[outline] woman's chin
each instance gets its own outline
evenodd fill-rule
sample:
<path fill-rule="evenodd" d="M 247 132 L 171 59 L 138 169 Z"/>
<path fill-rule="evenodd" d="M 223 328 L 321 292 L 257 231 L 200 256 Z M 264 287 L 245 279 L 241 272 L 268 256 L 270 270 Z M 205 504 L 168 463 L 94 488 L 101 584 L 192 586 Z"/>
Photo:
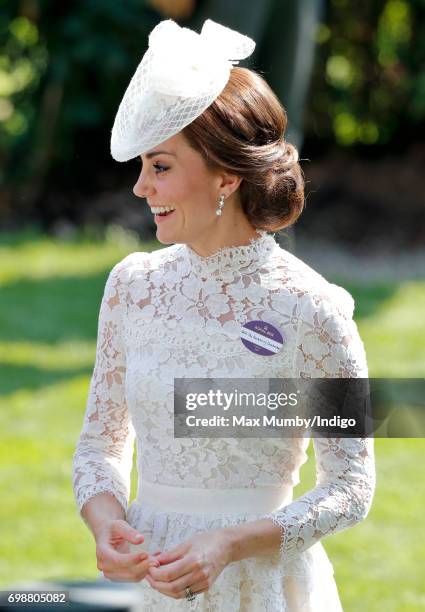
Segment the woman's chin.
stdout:
<path fill-rule="evenodd" d="M 178 237 L 176 232 L 169 231 L 165 231 L 161 228 L 157 228 L 156 237 L 157 239 L 160 243 L 165 245 L 174 244 L 178 242 Z"/>

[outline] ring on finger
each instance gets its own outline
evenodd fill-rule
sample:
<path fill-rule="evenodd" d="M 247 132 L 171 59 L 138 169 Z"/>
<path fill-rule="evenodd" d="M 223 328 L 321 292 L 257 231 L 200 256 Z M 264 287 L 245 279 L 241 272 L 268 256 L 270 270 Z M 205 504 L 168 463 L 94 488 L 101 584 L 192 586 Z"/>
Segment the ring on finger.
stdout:
<path fill-rule="evenodd" d="M 196 595 L 196 594 L 192 592 L 191 588 L 189 586 L 185 588 L 185 597 L 187 601 L 192 601 L 195 599 Z"/>

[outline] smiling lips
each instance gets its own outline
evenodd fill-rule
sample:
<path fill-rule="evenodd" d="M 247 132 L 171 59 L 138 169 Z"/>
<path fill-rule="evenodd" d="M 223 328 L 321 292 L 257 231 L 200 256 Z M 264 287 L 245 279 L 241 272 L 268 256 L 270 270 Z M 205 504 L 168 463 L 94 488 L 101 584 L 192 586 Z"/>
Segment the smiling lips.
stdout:
<path fill-rule="evenodd" d="M 171 206 L 167 206 L 163 207 L 151 207 L 151 210 L 154 215 L 154 220 L 156 221 L 160 221 L 174 212 L 175 208 Z"/>
<path fill-rule="evenodd" d="M 175 207 L 170 206 L 166 206 L 164 207 L 151 207 L 151 210 L 153 214 L 161 214 L 170 212 L 175 210 Z"/>

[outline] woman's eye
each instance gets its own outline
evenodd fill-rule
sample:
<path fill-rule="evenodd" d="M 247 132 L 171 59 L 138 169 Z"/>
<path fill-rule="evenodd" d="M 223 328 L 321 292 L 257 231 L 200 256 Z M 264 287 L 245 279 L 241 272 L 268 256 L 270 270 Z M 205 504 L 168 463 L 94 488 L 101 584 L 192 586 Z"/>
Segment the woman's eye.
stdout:
<path fill-rule="evenodd" d="M 157 163 L 153 165 L 157 173 L 161 173 L 166 171 L 168 168 L 158 163 Z"/>

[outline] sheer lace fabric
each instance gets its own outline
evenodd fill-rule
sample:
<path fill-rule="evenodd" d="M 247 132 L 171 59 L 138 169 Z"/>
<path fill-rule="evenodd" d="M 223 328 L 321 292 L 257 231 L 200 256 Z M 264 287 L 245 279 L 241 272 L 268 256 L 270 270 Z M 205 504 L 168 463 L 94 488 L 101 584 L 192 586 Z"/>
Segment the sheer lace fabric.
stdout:
<path fill-rule="evenodd" d="M 140 582 L 142 610 L 193 610 L 230 611 L 284 610 L 312 612 L 341 609 L 332 567 L 319 540 L 362 521 L 370 509 L 375 483 L 373 439 L 313 439 L 318 480 L 314 489 L 300 498 L 269 514 L 238 513 L 202 514 L 159 511 L 146 500 L 129 503 L 129 479 L 134 442 L 136 438 L 139 481 L 183 487 L 231 489 L 276 486 L 294 487 L 299 481 L 299 469 L 307 459 L 308 439 L 174 439 L 173 410 L 173 381 L 178 377 L 264 378 L 269 377 L 349 377 L 368 376 L 363 346 L 352 318 L 354 305 L 351 296 L 343 289 L 331 284 L 301 261 L 279 247 L 271 236 L 262 231 L 260 237 L 246 246 L 226 248 L 209 257 L 200 257 L 187 245 L 176 245 L 150 253 L 133 253 L 114 267 L 107 281 L 99 317 L 97 353 L 84 422 L 74 458 L 74 491 L 79 510 L 93 495 L 108 491 L 124 506 L 128 522 L 144 533 L 146 550 L 167 549 L 201 531 L 266 517 L 282 527 L 281 552 L 269 558 L 251 558 L 227 566 L 211 589 L 190 603 L 165 597 L 150 588 L 146 581 Z M 270 357 L 252 354 L 240 341 L 240 325 L 259 318 L 279 328 L 285 340 L 282 350 Z"/>

